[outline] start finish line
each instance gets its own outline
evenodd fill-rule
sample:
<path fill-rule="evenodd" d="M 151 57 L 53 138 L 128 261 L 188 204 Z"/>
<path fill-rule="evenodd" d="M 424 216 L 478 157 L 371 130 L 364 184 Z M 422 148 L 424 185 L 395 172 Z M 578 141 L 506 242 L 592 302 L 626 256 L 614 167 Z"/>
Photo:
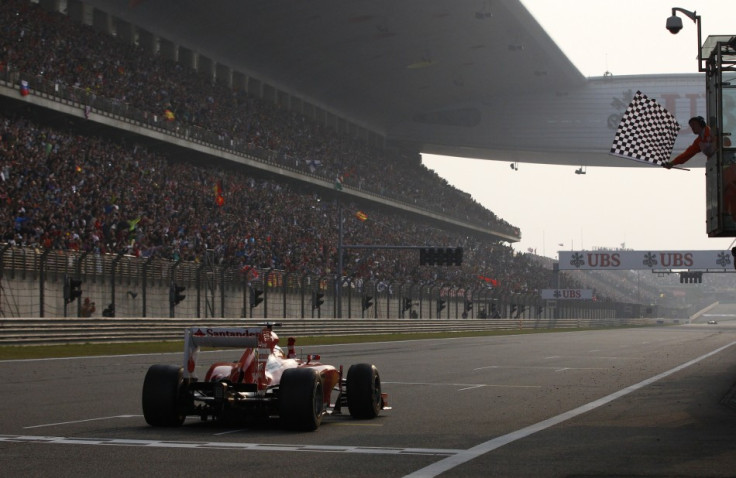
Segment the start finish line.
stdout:
<path fill-rule="evenodd" d="M 714 270 L 725 270 L 734 271 L 734 257 L 730 250 L 694 251 L 629 251 L 607 250 L 597 250 L 593 251 L 559 251 L 559 270 L 650 270 L 654 271 L 679 269 Z"/>

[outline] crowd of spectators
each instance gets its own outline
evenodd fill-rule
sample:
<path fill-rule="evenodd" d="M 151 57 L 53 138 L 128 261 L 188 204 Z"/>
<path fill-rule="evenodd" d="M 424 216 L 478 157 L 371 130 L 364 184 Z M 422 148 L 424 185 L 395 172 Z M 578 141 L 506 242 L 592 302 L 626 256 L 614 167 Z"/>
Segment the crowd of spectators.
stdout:
<path fill-rule="evenodd" d="M 253 177 L 243 170 L 226 170 L 184 162 L 143 147 L 41 125 L 23 115 L 0 115 L 0 241 L 16 246 L 126 254 L 145 257 L 153 255 L 176 260 L 199 261 L 211 250 L 219 262 L 234 267 L 274 268 L 317 275 L 335 272 L 337 259 L 338 203 L 284 182 Z M 462 268 L 419 266 L 416 251 L 394 250 L 346 251 L 345 275 L 381 280 L 411 279 L 421 281 L 440 280 L 466 284 L 481 277 L 494 278 L 502 288 L 522 292 L 545 286 L 539 268 L 506 245 L 479 237 L 470 237 L 437 229 L 400 214 L 393 214 L 362 207 L 367 218 L 364 222 L 355 216 L 360 208 L 355 204 L 345 203 L 344 240 L 345 244 L 434 245 L 462 246 L 466 255 Z"/>
<path fill-rule="evenodd" d="M 0 241 L 19 246 L 152 256 L 191 261 L 203 260 L 206 251 L 213 251 L 219 262 L 236 268 L 267 267 L 319 275 L 337 271 L 338 209 L 336 202 L 281 181 L 252 177 L 245 171 L 225 170 L 193 164 L 146 147 L 50 126 L 21 114 L 0 114 Z M 331 179 L 341 176 L 346 185 L 401 199 L 471 223 L 514 234 L 517 230 L 416 161 L 401 161 L 382 150 L 339 134 L 295 112 L 288 111 L 241 92 L 224 87 L 194 71 L 84 26 L 71 22 L 64 14 L 47 12 L 26 0 L 4 0 L 0 5 L 0 72 L 18 71 L 126 103 L 155 115 L 170 109 L 178 123 L 207 129 L 221 136 L 274 152 L 276 160 Z M 362 221 L 353 217 L 359 206 L 346 203 L 345 243 L 401 244 L 461 246 L 465 252 L 463 267 L 420 267 L 415 250 L 348 250 L 344 264 L 345 275 L 382 280 L 444 281 L 463 285 L 492 279 L 496 288 L 517 292 L 529 292 L 549 286 L 549 271 L 507 245 L 487 238 L 440 230 L 402 215 L 363 208 L 369 219 Z"/>
<path fill-rule="evenodd" d="M 202 127 L 229 144 L 246 144 L 250 149 L 271 151 L 274 159 L 288 165 L 333 180 L 339 176 L 345 185 L 385 195 L 512 235 L 520 232 L 466 194 L 449 185 L 445 180 L 415 161 L 410 161 L 333 131 L 299 113 L 280 108 L 245 92 L 219 84 L 212 77 L 146 51 L 141 47 L 124 42 L 90 27 L 72 22 L 62 13 L 48 12 L 26 0 L 6 0 L 0 6 L 0 72 L 12 70 L 53 83 L 62 88 L 73 87 L 85 94 L 112 99 L 151 116 L 163 117 L 165 111 L 171 112 L 172 128 Z"/>

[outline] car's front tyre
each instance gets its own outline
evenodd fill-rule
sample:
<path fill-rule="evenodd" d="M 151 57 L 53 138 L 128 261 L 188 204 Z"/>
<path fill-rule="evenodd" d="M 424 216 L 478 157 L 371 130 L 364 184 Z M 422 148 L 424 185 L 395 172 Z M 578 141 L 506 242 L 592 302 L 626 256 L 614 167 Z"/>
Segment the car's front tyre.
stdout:
<path fill-rule="evenodd" d="M 380 412 L 382 405 L 381 386 L 380 377 L 377 369 L 374 365 L 365 363 L 351 365 L 348 371 L 346 382 L 347 403 L 351 416 L 358 419 L 371 419 L 377 417 Z"/>

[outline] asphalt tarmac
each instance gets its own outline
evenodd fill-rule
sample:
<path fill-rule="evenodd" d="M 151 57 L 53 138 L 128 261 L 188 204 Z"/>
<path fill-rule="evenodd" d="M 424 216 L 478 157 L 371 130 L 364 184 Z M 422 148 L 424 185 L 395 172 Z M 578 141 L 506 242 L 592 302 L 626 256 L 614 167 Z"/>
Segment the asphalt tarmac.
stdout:
<path fill-rule="evenodd" d="M 191 417 L 179 428 L 151 428 L 144 422 L 140 406 L 143 378 L 150 364 L 181 362 L 181 354 L 165 354 L 0 362 L 0 467 L 4 476 L 42 477 L 117 476 L 286 476 L 296 478 L 334 476 L 367 477 L 497 476 L 501 477 L 736 476 L 736 402 L 729 395 L 736 380 L 736 308 L 729 306 L 712 311 L 697 324 L 662 327 L 311 347 L 301 349 L 302 353 L 320 353 L 323 362 L 339 365 L 367 362 L 377 365 L 392 408 L 373 420 L 357 421 L 347 415 L 326 417 L 317 432 L 286 432 L 273 420 L 238 423 L 203 422 Z M 213 361 L 236 359 L 237 351 L 202 352 L 199 363 L 202 369 Z"/>

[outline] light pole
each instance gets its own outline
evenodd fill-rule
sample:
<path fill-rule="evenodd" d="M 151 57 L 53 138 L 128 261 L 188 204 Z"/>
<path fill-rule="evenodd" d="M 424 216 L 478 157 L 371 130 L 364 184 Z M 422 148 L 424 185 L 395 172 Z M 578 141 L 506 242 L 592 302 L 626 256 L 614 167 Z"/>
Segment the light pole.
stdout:
<path fill-rule="evenodd" d="M 677 7 L 672 7 L 672 15 L 666 20 L 666 28 L 673 34 L 677 34 L 683 28 L 682 19 L 676 15 L 678 11 L 696 23 L 697 27 L 697 32 L 698 52 L 697 56 L 698 62 L 698 72 L 705 72 L 706 68 L 703 66 L 701 32 L 701 17 L 694 11 L 690 11 Z"/>

